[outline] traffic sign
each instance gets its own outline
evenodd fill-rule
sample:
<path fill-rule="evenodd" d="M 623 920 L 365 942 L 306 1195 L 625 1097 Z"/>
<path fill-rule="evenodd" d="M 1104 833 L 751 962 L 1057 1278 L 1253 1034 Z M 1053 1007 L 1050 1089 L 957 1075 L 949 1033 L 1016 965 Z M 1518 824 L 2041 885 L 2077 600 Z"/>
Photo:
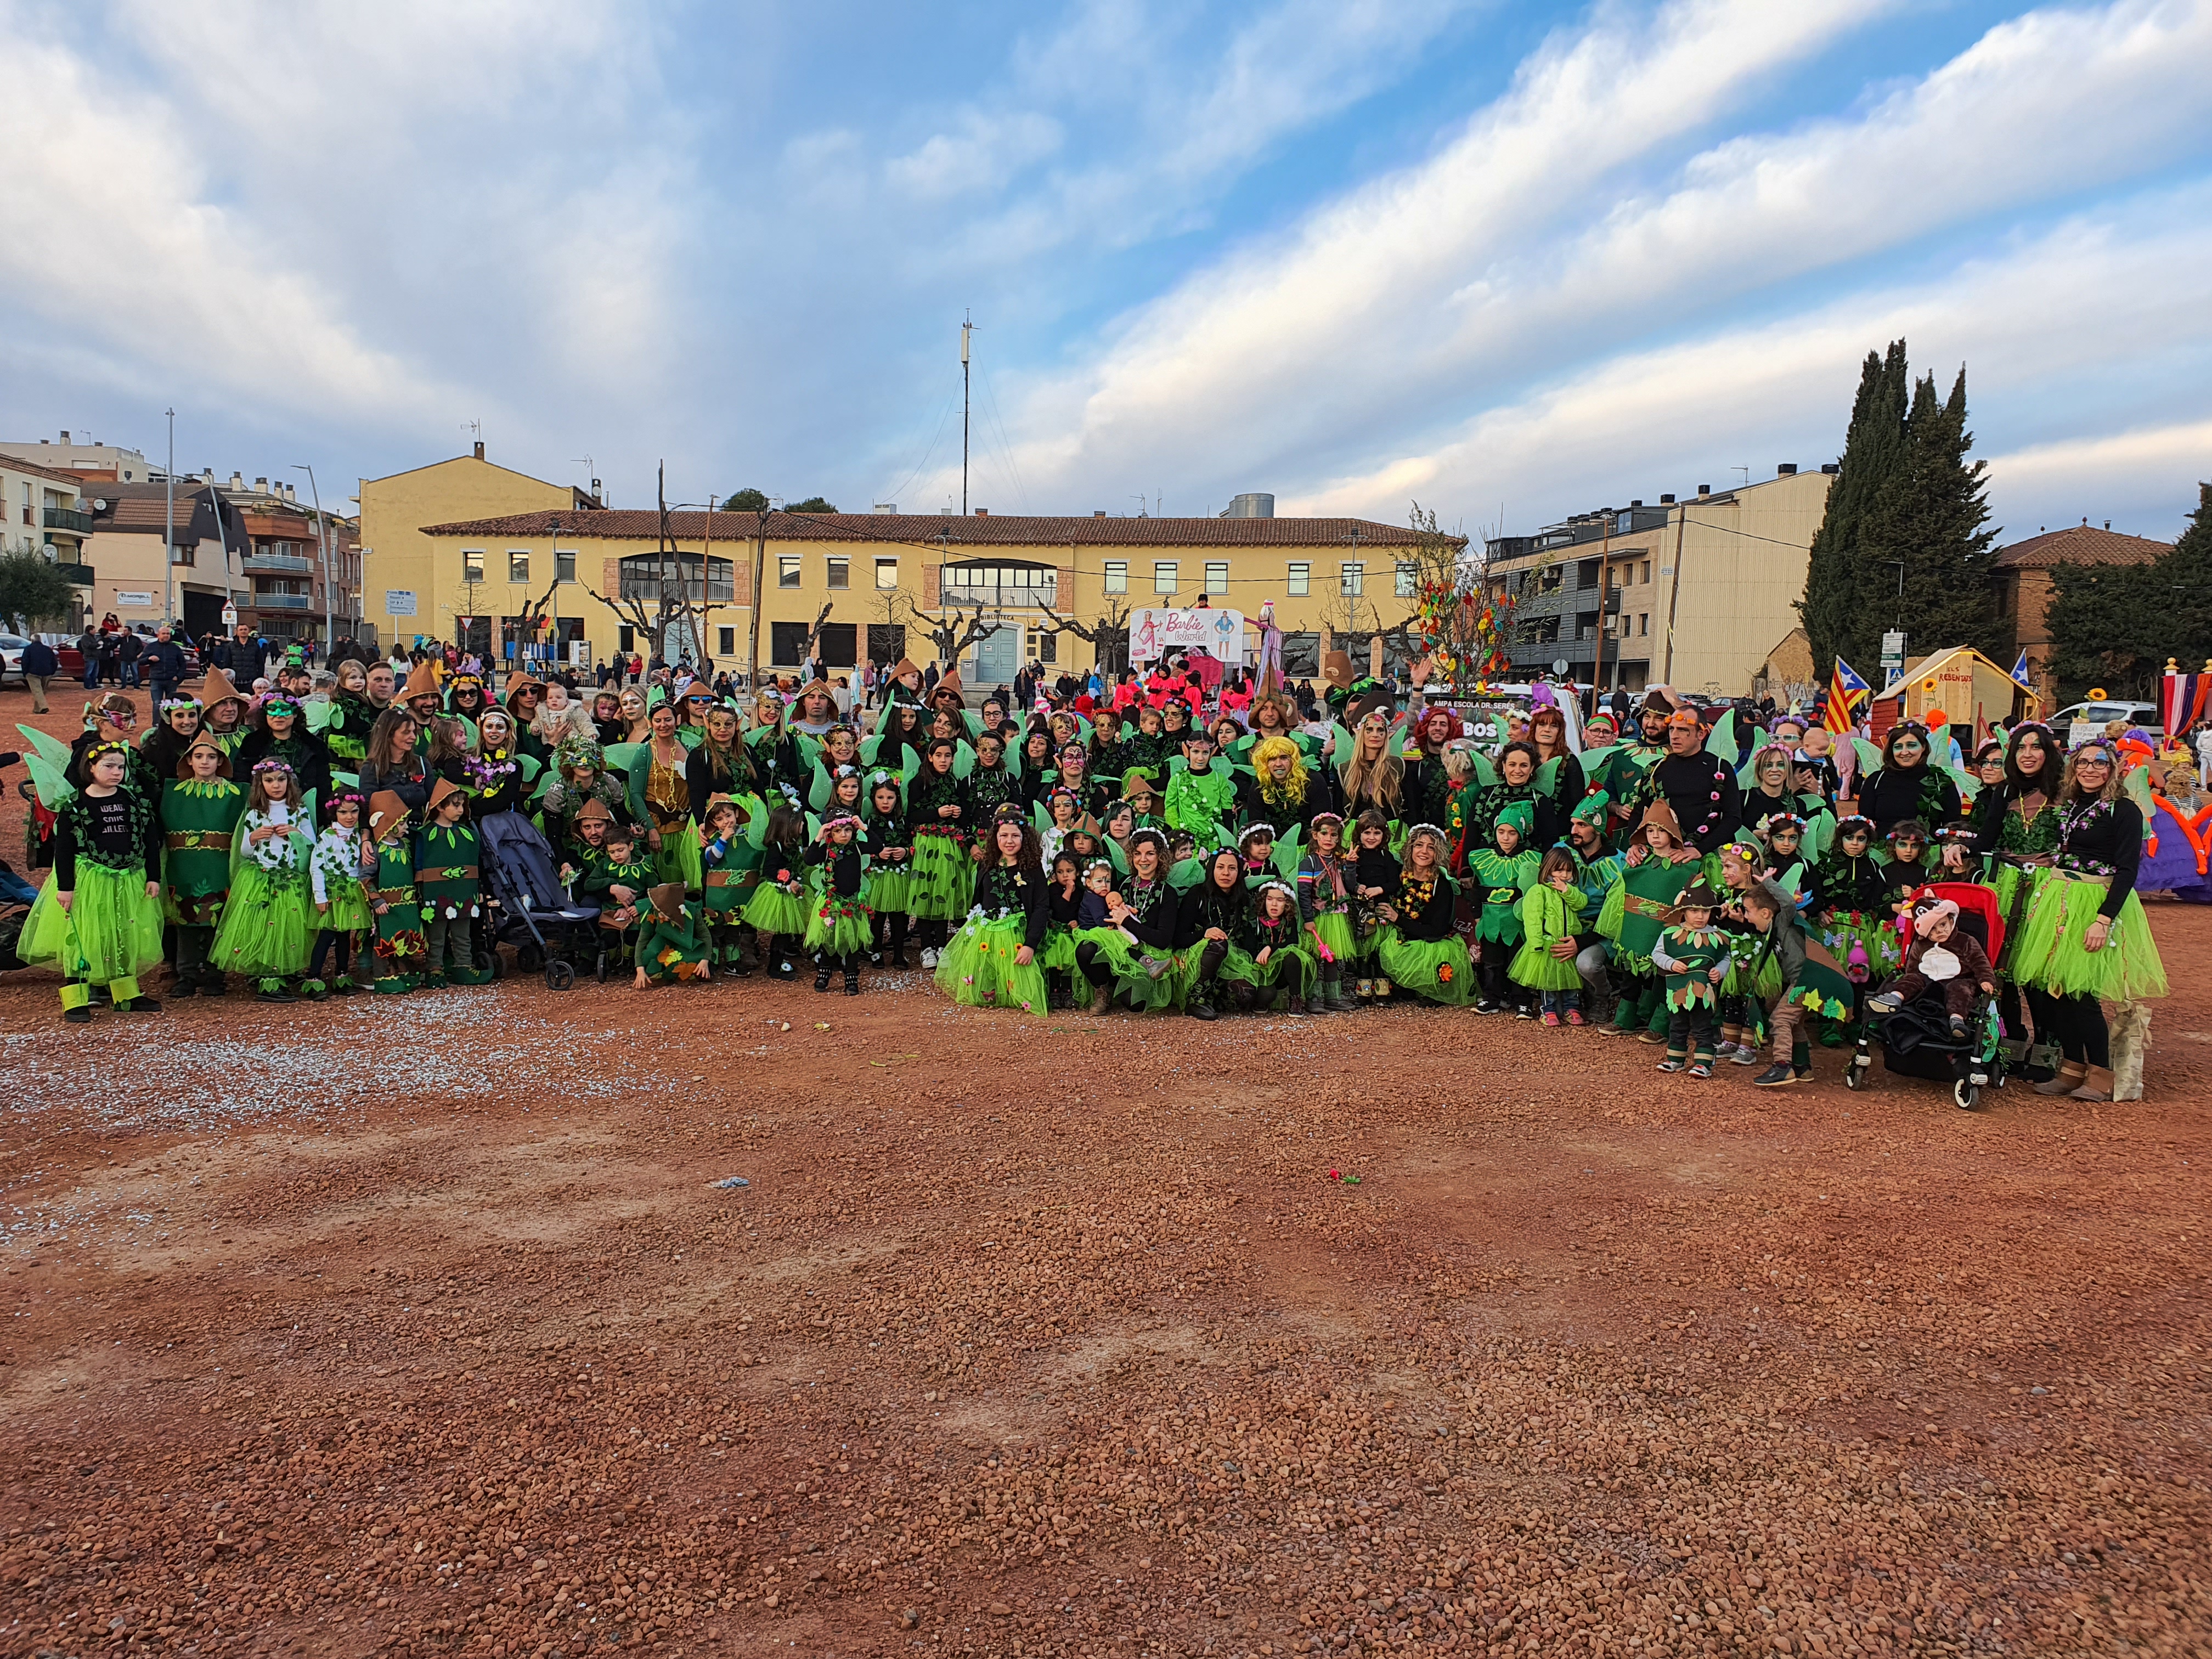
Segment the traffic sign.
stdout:
<path fill-rule="evenodd" d="M 221 612 L 221 623 L 226 629 L 234 628 L 238 624 L 240 613 L 235 605 L 226 604 Z"/>

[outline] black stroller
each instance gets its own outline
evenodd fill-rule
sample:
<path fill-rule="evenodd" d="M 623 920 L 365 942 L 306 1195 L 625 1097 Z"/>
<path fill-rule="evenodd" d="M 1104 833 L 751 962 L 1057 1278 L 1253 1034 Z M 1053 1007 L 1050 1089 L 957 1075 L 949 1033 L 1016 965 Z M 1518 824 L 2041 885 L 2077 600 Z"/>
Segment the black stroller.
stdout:
<path fill-rule="evenodd" d="M 1845 1083 L 1853 1090 L 1863 1089 L 1872 1058 L 1869 1046 L 1877 1031 L 1887 1072 L 1951 1085 L 1954 1103 L 1962 1109 L 1973 1109 L 1984 1088 L 2003 1086 L 2010 1058 L 1995 998 L 1978 997 L 1964 1040 L 1952 1036 L 1941 994 L 1932 994 L 1888 1014 L 1870 1012 L 1862 1024 L 1857 1045 L 1846 1072 Z M 2001 958 L 2006 933 L 1992 890 L 1972 883 L 1939 883 L 1921 888 L 1912 896 L 1948 898 L 1959 906 L 1958 928 L 1979 944 L 1993 963 Z"/>
<path fill-rule="evenodd" d="M 589 961 L 604 979 L 603 945 L 597 907 L 575 902 L 560 884 L 552 848 L 541 832 L 520 813 L 510 811 L 488 815 L 477 823 L 485 876 L 499 915 L 488 930 L 493 947 L 502 942 L 515 947 L 517 967 L 526 973 L 543 969 L 548 988 L 560 992 L 573 988 L 579 966 Z"/>

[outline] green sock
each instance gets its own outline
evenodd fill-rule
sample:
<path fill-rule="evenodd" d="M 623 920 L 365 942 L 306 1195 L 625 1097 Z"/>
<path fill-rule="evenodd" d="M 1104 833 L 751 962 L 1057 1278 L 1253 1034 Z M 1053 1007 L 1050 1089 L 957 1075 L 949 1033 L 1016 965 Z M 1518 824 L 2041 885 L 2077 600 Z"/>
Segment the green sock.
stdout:
<path fill-rule="evenodd" d="M 1800 1038 L 1792 1042 L 1791 1062 L 1794 1069 L 1800 1071 L 1808 1071 L 1810 1067 L 1810 1046 L 1808 1041 Z"/>

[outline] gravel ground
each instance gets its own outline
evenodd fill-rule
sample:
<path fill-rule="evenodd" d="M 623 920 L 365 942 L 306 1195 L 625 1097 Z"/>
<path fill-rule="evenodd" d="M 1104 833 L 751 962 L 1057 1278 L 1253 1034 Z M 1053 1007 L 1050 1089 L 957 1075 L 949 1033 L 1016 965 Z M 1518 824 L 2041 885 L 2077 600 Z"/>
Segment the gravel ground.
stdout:
<path fill-rule="evenodd" d="M 670 1654 L 2089 1653 L 2207 1651 L 2206 1097 L 2212 917 L 2154 908 L 2178 994 L 2159 1008 L 2143 1103 L 2091 1108 L 2009 1091 L 1970 1115 L 1931 1085 L 1893 1080 L 1778 1092 L 1656 1076 L 1641 1046 L 1419 1007 L 1312 1021 L 1040 1021 L 954 1012 L 909 976 L 872 976 L 860 1000 L 749 982 L 653 992 L 522 984 L 318 1007 L 184 1003 L 157 1018 L 61 1027 L 48 979 L 0 984 L 0 1048 L 15 1085 L 0 1116 L 0 1653 L 586 1655 L 617 1644 Z"/>

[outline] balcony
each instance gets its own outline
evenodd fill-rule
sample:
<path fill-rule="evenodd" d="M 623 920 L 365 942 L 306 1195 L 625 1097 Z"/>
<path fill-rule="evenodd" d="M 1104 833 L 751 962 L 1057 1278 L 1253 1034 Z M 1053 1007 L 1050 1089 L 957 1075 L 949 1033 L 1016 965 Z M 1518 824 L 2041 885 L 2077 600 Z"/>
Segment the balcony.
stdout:
<path fill-rule="evenodd" d="M 43 528 L 51 531 L 59 531 L 80 536 L 92 534 L 94 528 L 94 519 L 90 513 L 74 509 L 48 507 L 43 509 Z"/>
<path fill-rule="evenodd" d="M 56 561 L 55 568 L 73 586 L 90 587 L 95 585 L 94 568 L 79 563 Z"/>
<path fill-rule="evenodd" d="M 251 605 L 257 610 L 308 610 L 312 604 L 312 595 L 301 593 L 267 592 L 257 592 L 251 596 Z"/>
<path fill-rule="evenodd" d="M 289 574 L 307 574 L 312 568 L 310 560 L 303 556 L 277 555 L 250 555 L 241 560 L 241 568 L 247 573 Z"/>

